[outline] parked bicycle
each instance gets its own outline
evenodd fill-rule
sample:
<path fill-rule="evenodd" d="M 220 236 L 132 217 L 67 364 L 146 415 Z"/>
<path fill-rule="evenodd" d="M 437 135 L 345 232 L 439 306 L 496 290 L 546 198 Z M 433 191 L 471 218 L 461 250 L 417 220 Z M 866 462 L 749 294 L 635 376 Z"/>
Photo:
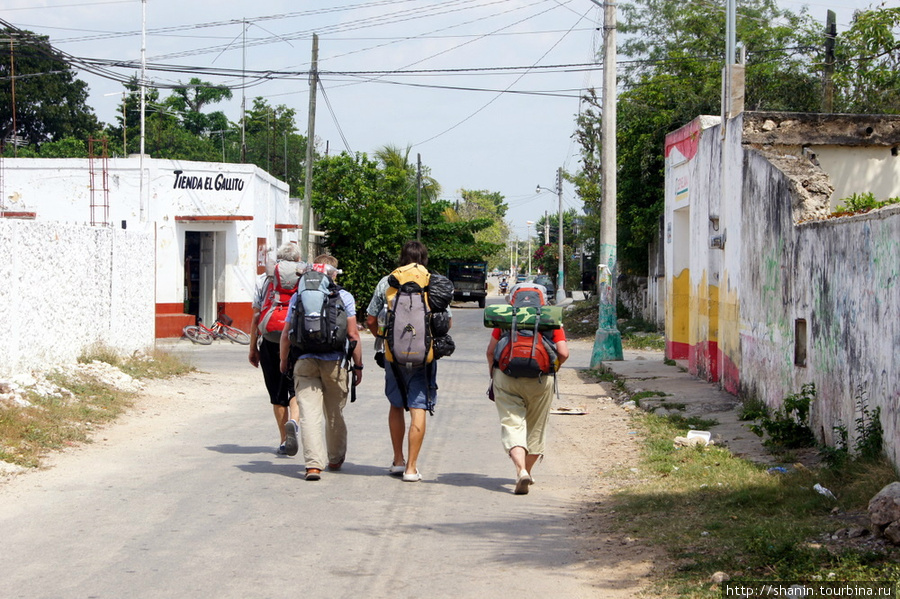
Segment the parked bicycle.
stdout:
<path fill-rule="evenodd" d="M 243 345 L 249 345 L 251 336 L 247 333 L 235 327 L 231 326 L 232 319 L 223 313 L 220 313 L 215 323 L 210 327 L 205 326 L 200 318 L 197 319 L 197 324 L 185 326 L 183 330 L 183 335 L 195 343 L 203 345 L 210 345 L 216 339 L 224 338 Z"/>

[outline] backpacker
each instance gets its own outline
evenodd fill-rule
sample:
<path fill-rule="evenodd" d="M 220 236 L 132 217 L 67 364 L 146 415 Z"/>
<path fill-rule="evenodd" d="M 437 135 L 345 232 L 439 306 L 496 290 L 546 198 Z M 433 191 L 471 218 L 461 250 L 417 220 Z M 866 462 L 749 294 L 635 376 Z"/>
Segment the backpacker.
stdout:
<path fill-rule="evenodd" d="M 544 375 L 555 374 L 559 365 L 555 345 L 552 341 L 552 333 L 545 333 L 539 330 L 540 314 L 546 302 L 542 287 L 535 285 L 517 286 L 510 292 L 510 299 L 514 312 L 509 332 L 503 333 L 495 349 L 494 356 L 495 366 L 509 376 L 517 378 L 538 378 Z M 537 313 L 531 328 L 519 328 L 518 318 L 519 310 L 524 307 L 536 307 Z"/>
<path fill-rule="evenodd" d="M 298 295 L 291 320 L 292 324 L 289 333 L 290 343 L 302 353 L 317 353 L 344 352 L 348 337 L 347 317 L 346 308 L 339 292 L 340 288 L 324 271 L 323 265 L 315 264 L 301 277 L 298 284 Z"/>
<path fill-rule="evenodd" d="M 428 302 L 427 288 L 431 276 L 425 267 L 417 264 L 409 264 L 393 271 L 389 276 L 386 297 L 387 316 L 385 330 L 385 357 L 387 361 L 410 368 L 422 366 L 432 362 L 434 358 L 430 321 L 431 313 Z"/>
<path fill-rule="evenodd" d="M 290 299 L 296 291 L 302 272 L 305 268 L 305 263 L 286 261 L 280 261 L 274 265 L 274 269 L 260 312 L 258 327 L 259 332 L 267 341 L 278 342 L 286 321 Z"/>
<path fill-rule="evenodd" d="M 546 292 L 546 288 L 542 285 L 531 283 L 518 283 L 511 288 L 509 294 L 509 304 L 516 308 L 529 307 L 542 307 L 548 304 Z"/>

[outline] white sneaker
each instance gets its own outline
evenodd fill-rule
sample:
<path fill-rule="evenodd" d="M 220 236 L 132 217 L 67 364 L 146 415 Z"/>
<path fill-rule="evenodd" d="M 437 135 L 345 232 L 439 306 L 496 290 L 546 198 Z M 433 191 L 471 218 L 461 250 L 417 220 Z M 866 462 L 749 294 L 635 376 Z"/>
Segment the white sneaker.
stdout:
<path fill-rule="evenodd" d="M 422 478 L 421 474 L 417 471 L 411 474 L 403 472 L 402 479 L 405 482 L 419 482 Z"/>
<path fill-rule="evenodd" d="M 391 465 L 389 469 L 389 473 L 393 475 L 404 474 L 406 467 L 405 463 L 399 465 Z"/>
<path fill-rule="evenodd" d="M 515 494 L 528 494 L 529 490 L 529 486 L 534 482 L 530 474 L 525 470 L 521 470 L 518 475 L 514 491 Z"/>

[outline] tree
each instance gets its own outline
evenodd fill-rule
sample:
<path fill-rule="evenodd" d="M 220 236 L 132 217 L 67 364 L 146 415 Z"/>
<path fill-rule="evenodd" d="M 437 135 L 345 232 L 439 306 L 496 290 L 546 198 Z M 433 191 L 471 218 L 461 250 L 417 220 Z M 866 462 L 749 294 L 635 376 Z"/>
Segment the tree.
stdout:
<path fill-rule="evenodd" d="M 73 70 L 50 44 L 47 37 L 12 27 L 5 27 L 0 32 L 0 80 L 4 82 L 0 91 L 0 149 L 5 149 L 5 145 L 14 134 L 28 143 L 37 146 L 47 141 L 54 141 L 69 137 L 85 139 L 101 130 L 100 123 L 87 105 L 88 87 L 86 83 L 76 78 Z M 15 108 L 15 131 L 13 127 L 13 112 Z M 15 107 L 12 100 L 14 89 Z"/>
<path fill-rule="evenodd" d="M 358 298 L 371 296 L 379 279 L 393 268 L 400 248 L 409 237 L 410 230 L 404 216 L 403 207 L 397 203 L 390 189 L 397 183 L 389 179 L 379 165 L 364 154 L 351 155 L 342 152 L 340 155 L 323 157 L 317 161 L 314 172 L 312 207 L 319 216 L 318 227 L 326 232 L 325 244 L 329 251 L 337 257 L 344 273 L 340 282 Z"/>
<path fill-rule="evenodd" d="M 188 84 L 174 88 L 171 95 L 165 100 L 164 105 L 180 117 L 182 126 L 195 135 L 200 135 L 224 128 L 229 122 L 222 111 L 205 114 L 201 110 L 209 104 L 217 103 L 232 98 L 232 93 L 229 88 L 204 82 L 198 78 L 191 78 Z"/>
<path fill-rule="evenodd" d="M 834 81 L 836 88 L 836 107 L 839 112 L 882 114 L 900 114 L 900 23 L 900 8 L 881 8 L 855 12 L 851 28 L 837 37 L 835 49 L 836 60 Z"/>
<path fill-rule="evenodd" d="M 502 194 L 485 190 L 472 190 L 460 189 L 461 201 L 456 203 L 455 212 L 461 220 L 488 219 L 490 224 L 475 234 L 476 241 L 496 245 L 498 250 L 487 257 L 490 269 L 509 264 L 508 247 L 507 241 L 510 233 L 510 228 L 505 219 L 508 207 Z"/>
<path fill-rule="evenodd" d="M 637 0 L 622 6 L 623 18 L 618 28 L 625 40 L 618 51 L 630 58 L 621 79 L 622 91 L 617 101 L 617 202 L 618 254 L 620 270 L 627 273 L 646 273 L 648 245 L 656 236 L 664 202 L 664 136 L 701 114 L 720 114 L 721 69 L 724 57 L 725 23 L 723 2 L 718 0 L 700 5 L 667 0 Z M 813 66 L 819 56 L 814 44 L 822 38 L 810 17 L 780 10 L 773 0 L 748 0 L 741 5 L 736 34 L 746 49 L 747 109 L 813 111 L 820 107 L 820 77 Z M 583 97 L 588 109 L 579 116 L 575 136 L 581 146 L 583 171 L 573 176 L 589 215 L 599 214 L 599 124 L 603 116 L 593 91 Z M 710 6 L 718 7 L 717 18 L 710 18 Z M 588 227 L 595 227 L 595 216 L 588 221 Z"/>

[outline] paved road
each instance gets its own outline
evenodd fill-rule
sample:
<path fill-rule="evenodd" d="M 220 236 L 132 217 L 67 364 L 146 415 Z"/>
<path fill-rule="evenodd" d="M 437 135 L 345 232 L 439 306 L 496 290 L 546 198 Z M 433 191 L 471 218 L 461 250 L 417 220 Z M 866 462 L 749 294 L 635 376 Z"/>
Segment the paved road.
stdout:
<path fill-rule="evenodd" d="M 371 337 L 365 337 L 367 366 L 358 401 L 345 409 L 350 433 L 349 455 L 342 473 L 324 473 L 321 482 L 304 482 L 299 459 L 274 456 L 274 427 L 259 373 L 246 363 L 246 348 L 218 342 L 212 347 L 195 347 L 182 340 L 175 347 L 192 357 L 202 372 L 147 388 L 154 399 L 100 435 L 96 443 L 54 459 L 52 467 L 0 485 L 0 598 L 155 598 L 192 597 L 250 598 L 317 597 L 608 597 L 597 588 L 596 575 L 576 550 L 572 532 L 579 488 L 585 482 L 567 473 L 565 461 L 550 455 L 535 473 L 537 482 L 529 496 L 512 495 L 512 468 L 500 446 L 496 412 L 485 396 L 487 378 L 483 355 L 488 333 L 481 325 L 481 312 L 474 303 L 454 308 L 455 356 L 440 362 L 438 408 L 430 421 L 419 466 L 425 480 L 408 484 L 385 474 L 391 458 L 382 372 L 371 360 Z M 590 350 L 575 353 L 567 367 L 586 366 Z"/>

